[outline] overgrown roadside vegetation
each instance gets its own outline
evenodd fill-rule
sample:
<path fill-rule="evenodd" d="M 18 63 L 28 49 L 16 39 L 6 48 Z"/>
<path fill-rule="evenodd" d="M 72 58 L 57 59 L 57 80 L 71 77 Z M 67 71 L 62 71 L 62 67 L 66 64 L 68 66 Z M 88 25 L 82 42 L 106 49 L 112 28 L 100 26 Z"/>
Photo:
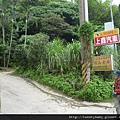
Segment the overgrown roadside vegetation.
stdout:
<path fill-rule="evenodd" d="M 93 70 L 91 73 L 91 79 L 89 83 L 85 86 L 84 87 L 83 82 L 81 76 L 80 50 L 80 46 L 81 46 L 79 41 L 74 41 L 71 43 L 64 44 L 64 41 L 62 41 L 58 38 L 54 39 L 52 42 L 48 42 L 47 38 L 48 39 L 49 39 L 46 35 L 42 34 L 39 34 L 39 37 L 31 36 L 29 38 L 30 42 L 34 37 L 34 42 L 30 43 L 27 47 L 22 49 L 23 50 L 16 53 L 18 54 L 22 54 L 24 58 L 24 60 L 20 61 L 18 61 L 19 65 L 20 66 L 16 69 L 15 74 L 20 74 L 24 76 L 26 78 L 30 78 L 37 81 L 38 82 L 49 86 L 56 90 L 62 91 L 62 92 L 71 97 L 88 101 L 102 101 L 107 100 L 112 98 L 112 85 L 113 83 L 112 72 L 104 72 L 103 76 L 102 77 L 102 73 L 98 72 L 97 76 Z M 112 76 L 105 76 L 105 73 L 106 75 L 108 74 Z M 39 41 L 39 42 L 36 41 L 40 40 Z"/>
<path fill-rule="evenodd" d="M 23 77 L 28 78 L 30 78 L 38 82 L 49 86 L 56 90 L 62 91 L 64 93 L 69 96 L 73 98 L 76 98 L 82 100 L 89 101 L 93 101 L 97 102 L 104 101 L 112 99 L 112 88 L 113 82 L 109 81 L 104 81 L 102 77 L 97 77 L 99 76 L 94 75 L 91 77 L 91 81 L 85 86 L 83 87 L 82 81 L 80 76 L 78 75 L 74 72 L 69 72 L 66 74 L 61 74 L 57 75 L 51 74 L 47 74 L 43 73 L 42 75 L 38 75 L 37 71 L 35 70 L 29 70 L 25 72 L 23 69 L 18 68 L 15 72 L 14 74 L 23 75 Z"/>
<path fill-rule="evenodd" d="M 16 70 L 15 74 L 23 75 L 24 77 L 33 79 L 41 83 L 48 85 L 57 90 L 59 90 L 71 97 L 81 99 L 88 101 L 102 101 L 107 100 L 112 98 L 112 85 L 114 80 L 113 71 L 94 72 L 91 67 L 91 79 L 89 83 L 84 87 L 81 75 L 81 45 L 80 36 L 78 31 L 79 27 L 79 17 L 78 1 L 76 0 L 75 3 L 65 1 L 57 0 L 47 0 L 47 2 L 44 0 L 15 0 L 3 0 L 0 1 L 1 11 L 0 25 L 2 29 L 0 36 L 0 70 L 6 70 L 11 68 Z M 109 21 L 110 18 L 109 13 L 109 5 L 110 0 L 103 3 L 98 0 L 88 0 L 89 12 L 89 21 L 93 27 L 93 32 L 99 31 L 103 31 L 104 27 L 103 25 L 105 21 Z M 91 42 L 92 46 L 92 53 L 91 57 L 98 55 L 107 55 L 112 54 L 114 59 L 114 69 L 120 69 L 120 44 L 116 44 L 118 52 L 117 53 L 109 46 L 105 46 L 93 47 L 93 38 Z M 119 14 L 118 7 L 114 5 L 113 8 L 115 27 L 118 28 L 120 27 Z M 88 34 L 88 38 L 92 38 Z"/>

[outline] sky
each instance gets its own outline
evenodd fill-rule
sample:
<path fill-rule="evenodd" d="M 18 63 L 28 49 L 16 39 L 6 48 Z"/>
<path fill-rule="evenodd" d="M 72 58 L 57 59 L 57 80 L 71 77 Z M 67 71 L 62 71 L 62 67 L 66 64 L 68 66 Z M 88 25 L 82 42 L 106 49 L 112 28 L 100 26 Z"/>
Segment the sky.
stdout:
<path fill-rule="evenodd" d="M 119 5 L 120 4 L 120 0 L 113 0 L 112 4 Z M 107 0 L 102 0 L 103 2 Z"/>
<path fill-rule="evenodd" d="M 113 0 L 112 4 L 119 5 L 120 4 L 120 0 Z M 103 2 L 107 0 L 102 0 Z M 68 0 L 66 1 L 70 1 L 72 0 Z"/>

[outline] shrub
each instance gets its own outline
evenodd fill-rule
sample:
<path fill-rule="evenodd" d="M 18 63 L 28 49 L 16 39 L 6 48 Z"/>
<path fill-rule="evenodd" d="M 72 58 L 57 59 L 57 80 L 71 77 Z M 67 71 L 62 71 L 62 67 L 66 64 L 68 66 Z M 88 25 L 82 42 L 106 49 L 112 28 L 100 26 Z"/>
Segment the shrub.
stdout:
<path fill-rule="evenodd" d="M 80 94 L 78 93 L 79 94 L 78 97 L 84 99 L 82 100 L 93 101 L 102 101 L 108 99 L 110 99 L 112 96 L 112 90 L 113 92 L 112 87 L 113 82 L 105 82 L 100 78 L 98 76 L 94 76 L 92 80 L 79 92 L 81 92 Z"/>

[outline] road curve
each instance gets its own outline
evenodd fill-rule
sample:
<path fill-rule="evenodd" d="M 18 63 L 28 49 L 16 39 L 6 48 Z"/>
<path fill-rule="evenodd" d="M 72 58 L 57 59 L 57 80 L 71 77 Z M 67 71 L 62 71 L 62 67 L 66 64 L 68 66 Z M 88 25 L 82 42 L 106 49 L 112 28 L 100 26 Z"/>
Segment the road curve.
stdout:
<path fill-rule="evenodd" d="M 28 79 L 24 79 L 20 77 L 11 75 L 9 72 L 0 72 L 1 90 L 1 113 L 30 113 L 28 114 L 34 113 L 43 114 L 50 113 L 54 114 L 58 113 L 63 114 L 105 114 L 116 114 L 115 110 L 113 107 L 113 103 L 95 103 L 83 101 L 78 101 L 68 97 L 59 92 L 57 92 L 53 90 L 49 87 L 42 85 L 32 80 Z"/>

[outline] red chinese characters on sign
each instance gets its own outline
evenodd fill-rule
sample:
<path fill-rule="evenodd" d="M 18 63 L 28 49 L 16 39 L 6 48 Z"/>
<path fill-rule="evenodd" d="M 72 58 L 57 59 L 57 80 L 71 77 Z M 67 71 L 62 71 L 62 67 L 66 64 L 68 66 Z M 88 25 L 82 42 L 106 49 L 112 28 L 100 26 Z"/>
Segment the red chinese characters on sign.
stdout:
<path fill-rule="evenodd" d="M 108 44 L 112 44 L 119 43 L 120 42 L 119 35 L 119 30 L 117 27 L 117 29 L 105 31 L 99 32 L 94 33 L 94 44 L 95 46 L 99 46 Z"/>

